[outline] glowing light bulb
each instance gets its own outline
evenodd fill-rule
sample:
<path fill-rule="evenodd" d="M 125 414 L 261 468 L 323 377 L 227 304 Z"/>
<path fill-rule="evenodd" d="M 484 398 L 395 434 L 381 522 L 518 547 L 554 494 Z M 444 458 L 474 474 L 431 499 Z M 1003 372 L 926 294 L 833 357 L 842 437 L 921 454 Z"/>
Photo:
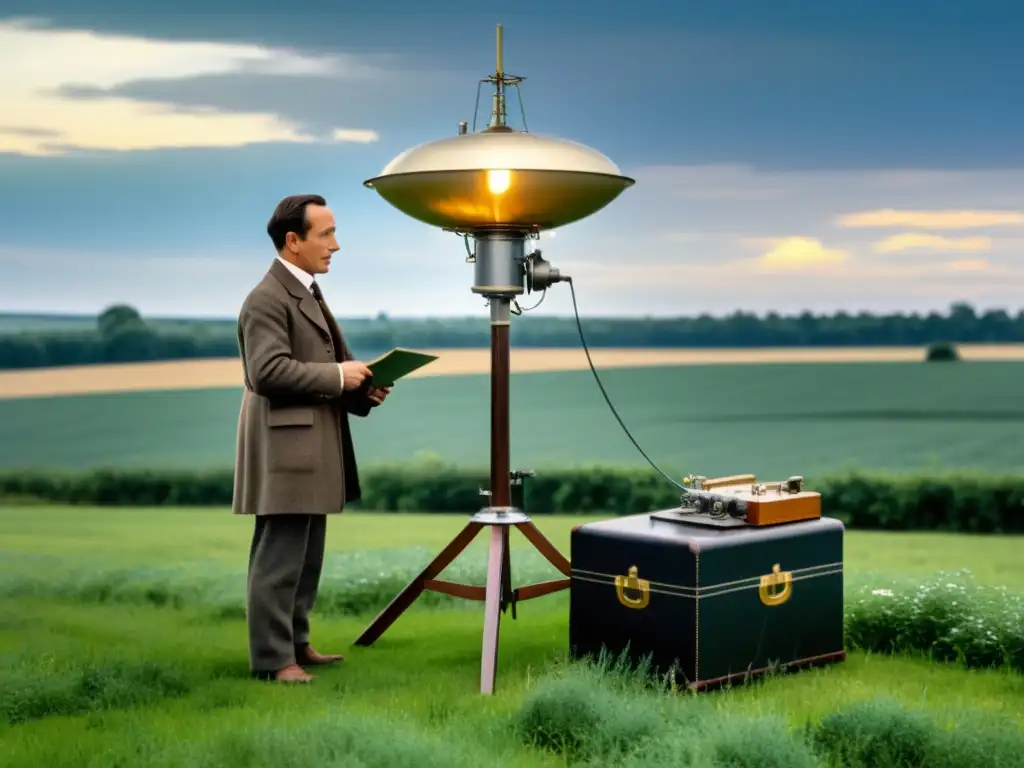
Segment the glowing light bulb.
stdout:
<path fill-rule="evenodd" d="M 488 190 L 494 195 L 500 195 L 507 191 L 510 185 L 511 179 L 511 172 L 508 170 L 492 170 L 486 172 Z"/>

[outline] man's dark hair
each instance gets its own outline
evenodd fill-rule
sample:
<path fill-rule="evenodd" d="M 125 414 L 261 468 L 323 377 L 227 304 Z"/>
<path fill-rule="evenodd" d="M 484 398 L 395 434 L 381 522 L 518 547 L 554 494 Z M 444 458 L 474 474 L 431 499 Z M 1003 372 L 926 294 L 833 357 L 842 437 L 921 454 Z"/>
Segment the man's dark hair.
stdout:
<path fill-rule="evenodd" d="M 267 224 L 267 231 L 277 251 L 280 252 L 285 246 L 287 232 L 295 232 L 300 239 L 304 240 L 309 230 L 309 223 L 306 216 L 306 207 L 311 204 L 322 206 L 326 206 L 326 201 L 321 195 L 294 195 L 283 198 L 277 205 Z"/>

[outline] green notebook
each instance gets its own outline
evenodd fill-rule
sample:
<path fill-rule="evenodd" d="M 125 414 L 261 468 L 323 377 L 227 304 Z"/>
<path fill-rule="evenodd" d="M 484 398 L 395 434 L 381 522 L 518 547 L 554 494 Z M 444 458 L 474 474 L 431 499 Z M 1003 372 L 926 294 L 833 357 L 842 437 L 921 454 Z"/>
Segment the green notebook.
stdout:
<path fill-rule="evenodd" d="M 376 387 L 393 386 L 397 380 L 437 359 L 437 356 L 402 348 L 396 348 L 367 364 L 372 372 L 372 386 Z"/>

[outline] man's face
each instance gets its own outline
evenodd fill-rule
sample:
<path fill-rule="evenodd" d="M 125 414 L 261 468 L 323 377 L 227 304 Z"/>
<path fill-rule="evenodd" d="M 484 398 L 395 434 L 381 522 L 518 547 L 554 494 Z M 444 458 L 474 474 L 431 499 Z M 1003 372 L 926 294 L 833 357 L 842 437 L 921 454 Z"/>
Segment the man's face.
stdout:
<path fill-rule="evenodd" d="M 288 234 L 286 247 L 289 251 L 295 264 L 309 274 L 322 274 L 328 272 L 332 254 L 338 251 L 340 247 L 336 239 L 336 229 L 335 220 L 330 209 L 324 206 L 308 205 L 305 210 L 310 229 L 304 241 L 293 233 Z"/>

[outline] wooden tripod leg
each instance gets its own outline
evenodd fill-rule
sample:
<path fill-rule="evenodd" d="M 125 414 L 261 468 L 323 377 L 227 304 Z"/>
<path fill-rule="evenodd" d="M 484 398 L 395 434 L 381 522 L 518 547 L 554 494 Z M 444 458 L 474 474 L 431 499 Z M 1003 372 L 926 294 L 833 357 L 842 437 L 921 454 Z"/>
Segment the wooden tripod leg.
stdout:
<path fill-rule="evenodd" d="M 483 526 L 481 523 L 470 522 L 464 528 L 447 546 L 444 550 L 390 602 L 356 640 L 354 645 L 369 646 L 384 633 L 398 618 L 423 593 L 425 583 L 441 573 L 472 541 Z"/>
<path fill-rule="evenodd" d="M 504 572 L 507 562 L 505 555 L 508 539 L 506 526 L 491 526 L 485 601 L 485 609 L 481 664 L 480 693 L 489 694 L 493 693 L 496 678 L 501 608 L 502 584 L 505 576 Z"/>
<path fill-rule="evenodd" d="M 566 576 L 571 578 L 571 565 L 568 559 L 550 542 L 533 522 L 529 521 L 524 523 L 517 523 L 516 526 L 537 550 L 559 571 Z"/>

